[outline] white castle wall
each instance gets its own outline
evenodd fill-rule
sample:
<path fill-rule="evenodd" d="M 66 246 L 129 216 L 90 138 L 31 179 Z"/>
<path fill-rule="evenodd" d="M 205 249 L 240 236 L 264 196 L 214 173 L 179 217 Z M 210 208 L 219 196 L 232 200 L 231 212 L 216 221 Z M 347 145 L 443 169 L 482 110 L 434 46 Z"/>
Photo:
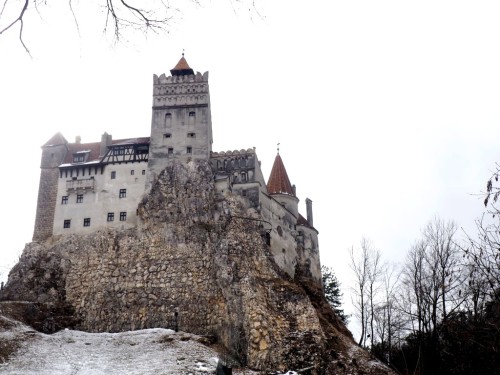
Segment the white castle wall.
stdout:
<path fill-rule="evenodd" d="M 58 181 L 58 189 L 54 219 L 54 235 L 77 233 L 87 233 L 104 228 L 127 228 L 134 227 L 137 222 L 136 210 L 145 188 L 147 165 L 146 162 L 111 164 L 105 166 L 102 175 L 99 168 L 97 175 L 91 167 L 91 174 L 77 177 L 76 183 L 81 182 L 84 186 L 92 183 L 89 179 L 93 179 L 93 188 L 67 190 L 68 180 L 72 186 L 75 182 L 70 175 L 63 172 Z M 120 221 L 120 212 L 127 212 L 126 221 Z M 110 212 L 114 213 L 114 221 L 108 223 L 107 218 Z M 71 220 L 71 228 L 64 228 L 64 220 Z M 120 189 L 126 189 L 126 197 L 119 198 Z M 90 226 L 84 227 L 84 218 L 91 218 Z M 76 203 L 78 193 L 83 195 L 82 203 Z M 62 196 L 68 196 L 68 204 L 62 204 Z M 115 179 L 111 178 L 111 172 L 115 172 Z"/>

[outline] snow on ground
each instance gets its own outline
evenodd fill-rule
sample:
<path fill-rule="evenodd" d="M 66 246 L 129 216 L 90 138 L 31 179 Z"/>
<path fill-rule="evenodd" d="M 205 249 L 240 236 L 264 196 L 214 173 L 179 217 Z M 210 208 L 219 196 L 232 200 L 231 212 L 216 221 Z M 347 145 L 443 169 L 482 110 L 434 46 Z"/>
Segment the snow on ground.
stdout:
<path fill-rule="evenodd" d="M 79 331 L 67 330 L 48 335 L 36 332 L 27 327 L 18 325 L 12 330 L 0 330 L 0 340 L 11 340 L 16 335 L 24 335 L 29 334 L 30 338 L 22 344 L 22 348 L 5 363 L 0 364 L 0 374 L 73 375 L 120 375 L 129 374 L 182 375 L 215 374 L 218 359 L 215 351 L 196 341 L 197 336 L 165 329 L 150 329 L 117 333 L 88 333 Z M 232 372 L 236 374 L 258 374 L 254 372 L 241 370 Z"/>

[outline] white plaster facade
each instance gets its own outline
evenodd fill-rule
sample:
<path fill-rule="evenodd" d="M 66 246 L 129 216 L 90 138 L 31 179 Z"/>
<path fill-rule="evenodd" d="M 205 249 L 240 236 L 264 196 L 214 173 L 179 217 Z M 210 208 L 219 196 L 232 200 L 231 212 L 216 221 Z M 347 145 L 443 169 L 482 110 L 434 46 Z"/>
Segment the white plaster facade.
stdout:
<path fill-rule="evenodd" d="M 104 228 L 127 228 L 134 227 L 137 223 L 137 209 L 139 201 L 143 194 L 146 180 L 147 162 L 136 162 L 133 163 L 107 164 L 95 172 L 95 168 L 89 167 L 86 176 L 71 176 L 68 169 L 62 169 L 58 183 L 56 208 L 54 216 L 53 235 L 77 233 L 87 233 Z M 70 220 L 69 227 L 65 227 L 65 221 Z M 84 223 L 85 219 L 90 219 L 87 227 Z"/>

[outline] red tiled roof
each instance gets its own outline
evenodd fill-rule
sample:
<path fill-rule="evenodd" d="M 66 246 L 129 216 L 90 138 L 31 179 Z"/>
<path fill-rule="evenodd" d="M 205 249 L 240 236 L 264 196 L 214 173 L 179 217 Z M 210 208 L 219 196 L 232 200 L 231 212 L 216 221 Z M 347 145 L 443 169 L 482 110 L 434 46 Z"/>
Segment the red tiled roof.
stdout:
<path fill-rule="evenodd" d="M 64 160 L 64 164 L 69 163 L 73 163 L 73 154 L 77 152 L 86 151 L 90 151 L 90 154 L 86 161 L 91 161 L 99 159 L 100 149 L 100 142 L 95 142 L 93 143 L 68 143 L 68 151 Z"/>
<path fill-rule="evenodd" d="M 101 142 L 94 142 L 92 143 L 71 143 L 67 144 L 68 150 L 65 159 L 63 163 L 73 163 L 73 154 L 79 152 L 86 151 L 90 151 L 89 157 L 87 158 L 87 162 L 92 161 L 99 160 Z M 151 137 L 142 137 L 138 138 L 133 138 L 114 140 L 112 142 L 113 145 L 124 144 L 149 143 Z"/>
<path fill-rule="evenodd" d="M 292 187 L 282 160 L 279 154 L 277 154 L 272 169 L 267 185 L 268 190 L 269 194 L 285 194 L 294 195 Z"/>
<path fill-rule="evenodd" d="M 181 75 L 194 74 L 194 73 L 193 69 L 191 69 L 183 55 L 176 66 L 172 69 L 170 71 L 172 75 Z"/>
<path fill-rule="evenodd" d="M 306 218 L 304 218 L 299 212 L 299 216 L 297 220 L 297 225 L 301 225 L 309 227 L 313 228 L 312 227 Z"/>

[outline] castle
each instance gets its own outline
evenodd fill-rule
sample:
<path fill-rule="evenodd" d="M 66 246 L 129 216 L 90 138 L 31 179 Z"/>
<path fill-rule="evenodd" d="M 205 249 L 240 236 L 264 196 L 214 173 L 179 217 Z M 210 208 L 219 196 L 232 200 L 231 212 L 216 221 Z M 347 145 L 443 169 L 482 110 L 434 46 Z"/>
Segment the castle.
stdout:
<path fill-rule="evenodd" d="M 195 74 L 183 56 L 171 71 L 171 76 L 154 75 L 151 132 L 149 137 L 114 140 L 110 134 L 104 133 L 100 142 L 82 143 L 79 137 L 71 144 L 59 132 L 42 146 L 41 170 L 37 209 L 33 241 L 42 242 L 53 236 L 62 236 L 70 234 L 85 234 L 104 229 L 124 229 L 136 227 L 141 219 L 138 213 L 138 205 L 161 172 L 175 160 L 185 163 L 199 159 L 208 160 L 212 166 L 214 182 L 218 194 L 234 194 L 240 196 L 248 206 L 259 212 L 261 226 L 275 263 L 293 278 L 298 262 L 316 281 L 321 282 L 321 271 L 318 246 L 318 233 L 313 224 L 312 201 L 306 198 L 307 215 L 305 219 L 299 212 L 295 186 L 291 184 L 279 152 L 276 157 L 267 184 L 262 173 L 255 149 L 221 152 L 212 151 L 212 131 L 208 72 Z"/>
<path fill-rule="evenodd" d="M 266 184 L 255 149 L 213 153 L 208 74 L 193 73 L 183 56 L 168 76 L 154 76 L 151 133 L 149 137 L 115 140 L 105 132 L 100 142 L 82 143 L 79 137 L 71 144 L 59 132 L 42 146 L 41 175 L 33 242 L 27 244 L 0 295 L 0 314 L 9 314 L 47 333 L 69 328 L 92 332 L 115 332 L 162 327 L 200 335 L 205 344 L 216 343 L 223 358 L 252 369 L 283 372 L 294 367 L 315 375 L 364 373 L 389 374 L 355 343 L 351 334 L 336 315 L 325 298 L 322 286 L 317 232 L 313 226 L 312 201 L 306 199 L 307 219 L 299 214 L 295 187 L 290 183 L 281 155 L 277 154 Z M 160 338 L 157 343 L 167 350 L 171 344 Z"/>

